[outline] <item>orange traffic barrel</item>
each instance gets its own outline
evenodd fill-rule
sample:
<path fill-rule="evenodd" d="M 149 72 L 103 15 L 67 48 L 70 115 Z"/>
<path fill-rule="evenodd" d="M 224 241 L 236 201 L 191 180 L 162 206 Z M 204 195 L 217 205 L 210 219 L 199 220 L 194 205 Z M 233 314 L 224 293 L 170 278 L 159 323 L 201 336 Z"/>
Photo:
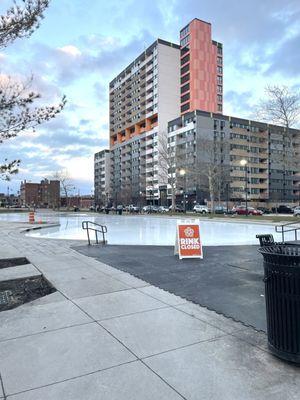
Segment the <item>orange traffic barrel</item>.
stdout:
<path fill-rule="evenodd" d="M 35 213 L 33 212 L 29 212 L 29 223 L 34 223 L 35 221 Z"/>

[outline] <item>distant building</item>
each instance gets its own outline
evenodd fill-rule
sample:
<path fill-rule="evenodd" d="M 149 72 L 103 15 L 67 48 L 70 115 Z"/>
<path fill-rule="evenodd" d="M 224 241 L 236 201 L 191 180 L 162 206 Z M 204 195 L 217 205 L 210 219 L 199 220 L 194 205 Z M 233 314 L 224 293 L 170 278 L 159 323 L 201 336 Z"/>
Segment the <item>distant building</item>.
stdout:
<path fill-rule="evenodd" d="M 99 152 L 94 155 L 94 175 L 95 205 L 104 205 L 108 202 L 109 198 L 110 180 L 110 159 L 111 155 L 109 150 L 106 149 Z"/>
<path fill-rule="evenodd" d="M 177 194 L 180 201 L 184 192 L 190 207 L 195 203 L 204 203 L 209 199 L 208 180 L 205 176 L 209 165 L 220 166 L 219 187 L 216 187 L 215 200 L 223 202 L 229 201 L 236 205 L 245 201 L 246 191 L 248 201 L 254 206 L 266 206 L 266 202 L 273 207 L 280 203 L 288 203 L 292 204 L 298 201 L 300 197 L 300 174 L 298 161 L 300 157 L 300 131 L 296 129 L 290 129 L 291 142 L 284 140 L 285 127 L 197 110 L 179 117 L 168 123 L 168 146 L 173 149 L 174 159 L 173 169 L 179 172 L 182 167 L 185 171 L 185 175 L 178 186 Z M 206 147 L 208 143 L 214 144 L 213 159 L 208 159 L 210 152 Z M 171 194 L 169 188 L 168 193 L 169 200 Z M 241 165 L 242 159 L 246 165 Z"/>
<path fill-rule="evenodd" d="M 51 180 L 45 179 L 38 183 L 25 182 L 21 182 L 20 191 L 20 197 L 22 205 L 44 208 L 58 208 L 60 204 L 60 182 L 57 180 Z"/>
<path fill-rule="evenodd" d="M 0 193 L 0 207 L 17 207 L 21 205 L 20 197 L 13 194 L 7 195 L 9 194 Z"/>
<path fill-rule="evenodd" d="M 66 208 L 72 208 L 76 207 L 84 209 L 88 209 L 93 206 L 94 206 L 94 197 L 90 195 L 79 195 L 75 196 L 68 196 L 68 199 L 64 196 L 61 197 L 60 202 L 60 206 Z"/>

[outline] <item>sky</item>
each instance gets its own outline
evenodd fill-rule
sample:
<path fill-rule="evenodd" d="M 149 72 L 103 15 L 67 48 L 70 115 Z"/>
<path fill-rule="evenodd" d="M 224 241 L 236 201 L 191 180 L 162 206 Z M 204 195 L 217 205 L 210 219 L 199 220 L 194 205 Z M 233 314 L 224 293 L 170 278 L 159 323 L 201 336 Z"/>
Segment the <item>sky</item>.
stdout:
<path fill-rule="evenodd" d="M 109 127 L 108 100 L 108 84 L 114 77 L 158 37 L 178 44 L 179 30 L 195 17 L 212 23 L 213 39 L 224 44 L 224 114 L 253 119 L 255 107 L 264 94 L 264 87 L 268 84 L 283 84 L 300 89 L 300 0 L 253 0 L 249 1 L 223 0 L 52 0 L 39 29 L 28 39 L 19 39 L 0 53 L 0 76 L 10 75 L 15 79 L 25 80 L 32 75 L 34 79 L 32 88 L 40 93 L 44 104 L 57 104 L 64 93 L 67 97 L 67 104 L 63 112 L 55 119 L 32 131 L 22 132 L 19 136 L 0 145 L 0 163 L 6 158 L 10 159 L 21 158 L 20 172 L 8 182 L 0 180 L 0 192 L 16 193 L 22 180 L 35 181 L 52 176 L 55 171 L 67 170 L 76 190 L 83 194 L 91 194 L 93 190 L 93 154 L 108 146 Z M 0 16 L 12 4 L 12 0 L 0 0 Z"/>

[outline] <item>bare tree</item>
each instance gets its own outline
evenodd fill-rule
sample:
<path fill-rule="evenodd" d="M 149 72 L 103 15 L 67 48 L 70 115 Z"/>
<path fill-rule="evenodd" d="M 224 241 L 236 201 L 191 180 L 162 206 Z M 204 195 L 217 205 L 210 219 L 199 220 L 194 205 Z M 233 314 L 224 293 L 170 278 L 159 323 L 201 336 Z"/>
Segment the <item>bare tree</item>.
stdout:
<path fill-rule="evenodd" d="M 197 137 L 197 154 L 196 165 L 194 171 L 194 175 L 198 181 L 198 183 L 202 189 L 206 190 L 207 188 L 210 197 L 212 213 L 214 212 L 216 200 L 221 200 L 222 193 L 226 190 L 226 187 L 229 182 L 229 164 L 225 162 L 226 155 L 229 155 L 229 144 L 228 140 L 221 138 L 207 137 L 203 138 Z"/>
<path fill-rule="evenodd" d="M 16 174 L 18 171 L 18 166 L 20 162 L 20 160 L 8 161 L 6 158 L 1 166 L 0 164 L 0 179 L 5 180 L 9 180 L 11 175 L 14 174 Z"/>
<path fill-rule="evenodd" d="M 128 184 L 123 184 L 121 190 L 119 197 L 119 199 L 123 205 L 127 205 L 132 204 L 133 195 L 132 186 L 130 183 L 126 183 Z M 116 204 L 116 208 L 118 205 L 119 204 Z"/>
<path fill-rule="evenodd" d="M 7 76 L 2 75 L 0 78 L 0 144 L 5 140 L 15 137 L 21 132 L 27 129 L 33 129 L 37 126 L 57 116 L 62 110 L 67 102 L 64 96 L 58 105 L 54 106 L 42 106 L 36 102 L 41 98 L 40 94 L 30 89 L 32 82 L 32 77 L 22 82 Z M 18 38 L 29 37 L 38 26 L 40 21 L 43 17 L 44 10 L 48 7 L 49 0 L 23 0 L 23 7 L 18 6 L 15 1 L 13 6 L 7 11 L 5 15 L 0 16 L 0 49 L 4 48 Z M 17 174 L 20 162 L 19 158 L 11 161 L 5 160 L 0 167 L 0 177 L 3 179 L 9 179 L 11 174 Z"/>
<path fill-rule="evenodd" d="M 286 170 L 297 170 L 299 167 L 299 154 L 298 156 L 294 140 L 294 132 L 290 129 L 300 122 L 300 90 L 294 90 L 286 86 L 281 86 L 275 85 L 273 86 L 267 86 L 265 90 L 266 98 L 267 99 L 261 100 L 258 110 L 258 116 L 267 122 L 278 125 L 283 126 L 282 134 L 283 146 L 282 154 L 277 154 L 275 158 L 276 161 L 281 163 L 283 168 L 283 181 L 284 187 L 283 194 L 283 198 L 285 201 L 286 193 Z"/>
<path fill-rule="evenodd" d="M 176 144 L 172 146 L 168 144 L 168 139 L 166 134 L 162 134 L 158 140 L 158 178 L 161 183 L 170 187 L 171 191 L 171 207 L 174 212 L 176 204 L 176 198 L 178 179 L 179 158 L 177 156 L 177 149 Z"/>
<path fill-rule="evenodd" d="M 0 49 L 6 47 L 18 38 L 22 38 L 31 36 L 35 29 L 37 29 L 41 20 L 43 19 L 43 14 L 45 10 L 49 4 L 49 0 L 22 0 L 23 6 L 21 7 L 14 1 L 12 6 L 7 10 L 5 14 L 0 17 Z"/>
<path fill-rule="evenodd" d="M 65 197 L 67 209 L 69 209 L 70 205 L 69 198 L 70 196 L 73 192 L 75 188 L 73 183 L 70 178 L 69 174 L 67 170 L 60 170 L 62 171 L 58 171 L 53 174 L 53 179 L 58 180 L 60 183 L 60 189 L 61 195 Z"/>
<path fill-rule="evenodd" d="M 299 121 L 300 115 L 300 92 L 292 89 L 286 86 L 280 86 L 276 85 L 272 86 L 270 85 L 265 88 L 266 99 L 261 100 L 258 110 L 258 115 L 263 119 L 271 123 L 280 125 L 285 127 L 288 129 L 294 126 Z"/>

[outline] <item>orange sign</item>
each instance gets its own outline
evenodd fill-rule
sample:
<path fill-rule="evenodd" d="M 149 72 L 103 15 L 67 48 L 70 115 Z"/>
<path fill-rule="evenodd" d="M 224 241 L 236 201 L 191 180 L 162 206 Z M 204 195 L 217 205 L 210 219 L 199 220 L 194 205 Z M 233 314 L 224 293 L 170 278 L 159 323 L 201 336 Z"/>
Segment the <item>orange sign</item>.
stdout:
<path fill-rule="evenodd" d="M 194 222 L 190 223 L 184 222 L 178 222 L 177 227 L 177 242 L 179 257 L 180 259 L 185 258 L 203 258 L 202 246 L 200 236 L 200 225 Z"/>

